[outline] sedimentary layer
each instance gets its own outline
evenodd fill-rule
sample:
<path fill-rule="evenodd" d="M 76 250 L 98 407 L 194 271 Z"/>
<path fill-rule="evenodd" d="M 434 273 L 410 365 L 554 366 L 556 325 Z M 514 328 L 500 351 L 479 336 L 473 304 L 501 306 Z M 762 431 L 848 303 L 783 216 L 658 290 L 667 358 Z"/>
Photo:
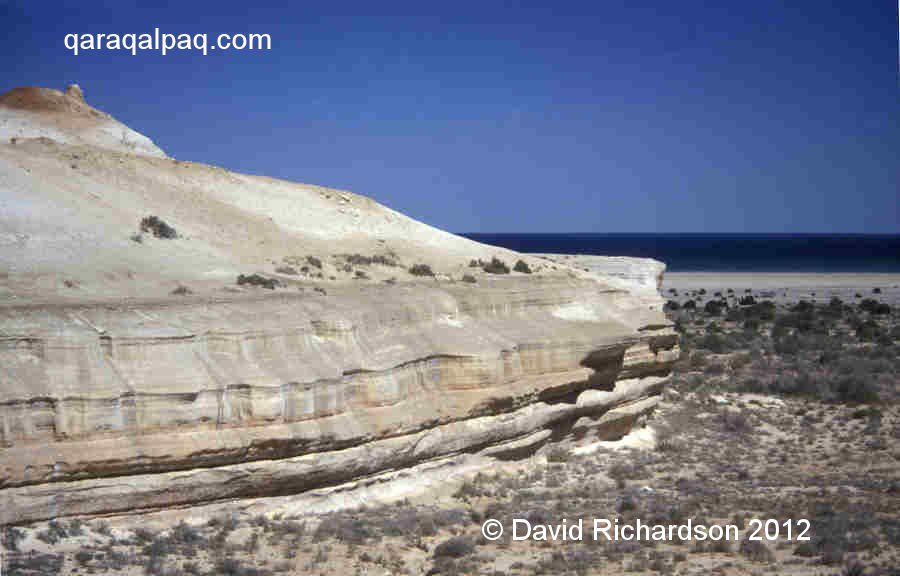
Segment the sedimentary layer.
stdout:
<path fill-rule="evenodd" d="M 115 149 L 71 132 L 85 120 L 103 122 L 73 89 L 67 94 L 31 90 L 24 109 L 9 95 L 0 99 L 1 116 L 28 128 L 0 148 L 0 525 L 66 516 L 165 508 L 233 499 L 298 493 L 472 452 L 513 459 L 560 435 L 622 436 L 639 415 L 652 408 L 678 353 L 676 336 L 662 312 L 662 298 L 648 283 L 609 276 L 602 266 L 583 269 L 481 244 L 429 227 L 364 197 L 342 191 L 233 173 L 210 166 L 180 162 L 140 148 Z M 174 227 L 178 235 L 159 238 L 137 225 L 151 213 Z M 244 272 L 279 282 L 272 290 L 235 283 Z M 491 258 L 528 264 L 506 274 L 488 273 Z M 56 139 L 39 131 L 50 121 L 68 137 Z"/>
<path fill-rule="evenodd" d="M 591 280 L 545 279 L 487 281 L 477 288 L 464 285 L 355 288 L 317 297 L 290 295 L 209 303 L 106 307 L 8 308 L 1 312 L 0 422 L 2 426 L 2 523 L 60 516 L 189 504 L 218 499 L 278 494 L 314 488 L 463 451 L 473 451 L 523 437 L 541 429 L 564 430 L 580 417 L 598 418 L 608 411 L 658 394 L 677 352 L 676 338 L 668 327 L 640 330 L 655 323 L 656 311 L 623 308 L 627 293 L 600 290 Z M 127 487 L 114 499 L 102 497 L 115 484 Z M 622 320 L 642 318 L 640 327 Z"/>

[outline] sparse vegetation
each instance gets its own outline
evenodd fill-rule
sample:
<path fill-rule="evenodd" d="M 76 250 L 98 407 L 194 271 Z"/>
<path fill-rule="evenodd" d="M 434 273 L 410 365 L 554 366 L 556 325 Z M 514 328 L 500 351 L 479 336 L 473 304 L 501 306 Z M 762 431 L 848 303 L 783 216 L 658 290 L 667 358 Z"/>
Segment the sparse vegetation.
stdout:
<path fill-rule="evenodd" d="M 533 273 L 530 267 L 524 260 L 519 259 L 515 264 L 513 270 L 520 273 L 529 274 Z"/>
<path fill-rule="evenodd" d="M 369 266 L 374 264 L 391 267 L 395 267 L 398 266 L 395 256 L 391 254 L 387 255 L 381 255 L 365 256 L 358 254 L 354 254 L 350 255 L 345 255 L 344 257 L 347 263 L 354 266 Z"/>
<path fill-rule="evenodd" d="M 481 263 L 482 270 L 487 273 L 496 274 L 509 274 L 510 270 L 508 266 L 502 261 L 496 257 L 493 257 L 491 261 L 486 263 Z"/>
<path fill-rule="evenodd" d="M 178 235 L 176 230 L 158 217 L 153 215 L 151 215 L 142 219 L 140 223 L 140 231 L 146 233 L 152 233 L 155 238 L 172 239 L 177 238 Z"/>
<path fill-rule="evenodd" d="M 423 276 L 434 277 L 435 274 L 429 265 L 425 264 L 415 264 L 408 269 L 409 273 L 415 276 Z"/>
<path fill-rule="evenodd" d="M 236 283 L 239 285 L 257 286 L 273 290 L 281 284 L 277 279 L 264 277 L 258 274 L 244 275 L 243 274 L 238 276 Z"/>
<path fill-rule="evenodd" d="M 19 527 L 4 531 L 5 559 L 21 573 L 90 574 L 140 572 L 156 574 L 382 573 L 498 574 L 496 560 L 503 558 L 506 573 L 515 575 L 617 573 L 638 569 L 641 574 L 836 574 L 859 574 L 865 561 L 870 574 L 889 574 L 896 562 L 900 528 L 900 487 L 896 480 L 897 381 L 900 369 L 897 313 L 876 314 L 833 298 L 826 304 L 807 302 L 788 306 L 743 298 L 714 316 L 696 307 L 666 307 L 670 319 L 680 328 L 682 357 L 675 362 L 672 379 L 655 414 L 644 415 L 656 438 L 655 449 L 636 447 L 614 450 L 601 444 L 591 453 L 572 449 L 596 442 L 562 426 L 536 453 L 547 458 L 523 458 L 466 478 L 427 506 L 400 502 L 314 516 L 306 521 L 265 516 L 224 516 L 199 526 L 182 523 L 157 533 L 141 528 L 130 539 L 114 538 L 108 524 L 86 523 L 84 544 L 74 538 L 83 529 L 70 521 L 46 524 L 26 535 Z M 586 542 L 582 545 L 510 541 L 511 519 L 526 517 L 533 524 L 597 517 L 656 524 L 736 524 L 741 527 L 740 542 Z M 749 520 L 809 518 L 811 542 L 788 540 L 783 530 L 776 542 L 749 541 Z M 494 543 L 483 539 L 479 527 L 486 518 L 500 519 L 508 533 Z M 35 542 L 42 546 L 68 547 L 64 554 L 9 553 Z"/>

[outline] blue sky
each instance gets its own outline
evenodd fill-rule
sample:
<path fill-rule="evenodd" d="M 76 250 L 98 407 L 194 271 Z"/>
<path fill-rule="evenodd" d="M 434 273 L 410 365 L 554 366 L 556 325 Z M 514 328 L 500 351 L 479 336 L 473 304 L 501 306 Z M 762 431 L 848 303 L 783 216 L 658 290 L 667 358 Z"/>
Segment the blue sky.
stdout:
<path fill-rule="evenodd" d="M 513 2 L 96 2 L 59 3 L 42 0 L 0 0 L 0 91 L 28 84 L 62 89 L 68 82 L 80 83 L 89 102 L 145 134 L 175 158 L 359 192 L 427 223 L 459 232 L 900 232 L 900 113 L 897 71 L 897 6 L 892 2 L 711 1 Z M 65 33 L 152 33 L 155 26 L 168 33 L 269 33 L 274 41 L 270 51 L 174 52 L 88 52 L 75 56 L 62 45 Z"/>

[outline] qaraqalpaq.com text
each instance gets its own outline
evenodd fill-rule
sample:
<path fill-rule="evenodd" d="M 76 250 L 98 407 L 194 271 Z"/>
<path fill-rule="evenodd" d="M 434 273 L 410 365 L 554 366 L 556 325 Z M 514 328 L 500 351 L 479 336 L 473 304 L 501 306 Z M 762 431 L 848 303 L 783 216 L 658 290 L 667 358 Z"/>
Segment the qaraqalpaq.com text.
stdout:
<path fill-rule="evenodd" d="M 209 43 L 210 36 L 204 33 L 192 34 L 183 33 L 179 34 L 163 33 L 156 27 L 153 33 L 127 34 L 106 33 L 86 34 L 69 33 L 64 36 L 64 46 L 75 55 L 93 50 L 127 51 L 134 55 L 139 51 L 156 51 L 166 56 L 167 52 L 193 50 L 200 51 L 204 56 L 214 50 L 270 50 L 272 43 L 271 34 L 219 34 L 215 36 L 215 42 Z"/>

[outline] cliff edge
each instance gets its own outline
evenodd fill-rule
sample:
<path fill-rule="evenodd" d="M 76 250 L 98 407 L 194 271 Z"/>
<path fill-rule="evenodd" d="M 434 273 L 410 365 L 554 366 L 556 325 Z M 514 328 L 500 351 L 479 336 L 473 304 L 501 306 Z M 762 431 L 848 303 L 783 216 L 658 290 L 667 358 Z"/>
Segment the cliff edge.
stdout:
<path fill-rule="evenodd" d="M 127 137 L 138 146 L 119 146 L 102 136 L 116 121 L 84 104 L 79 91 L 60 92 L 26 88 L 0 96 L 0 326 L 0 525 L 66 516 L 155 509 L 233 499 L 299 493 L 470 451 L 512 458 L 560 435 L 618 438 L 655 404 L 678 354 L 677 337 L 663 314 L 660 294 L 633 282 L 473 242 L 422 224 L 362 196 L 343 191 L 230 172 L 221 168 L 170 159 L 145 138 Z M 494 257 L 511 266 L 521 258 L 532 272 L 490 273 Z"/>

